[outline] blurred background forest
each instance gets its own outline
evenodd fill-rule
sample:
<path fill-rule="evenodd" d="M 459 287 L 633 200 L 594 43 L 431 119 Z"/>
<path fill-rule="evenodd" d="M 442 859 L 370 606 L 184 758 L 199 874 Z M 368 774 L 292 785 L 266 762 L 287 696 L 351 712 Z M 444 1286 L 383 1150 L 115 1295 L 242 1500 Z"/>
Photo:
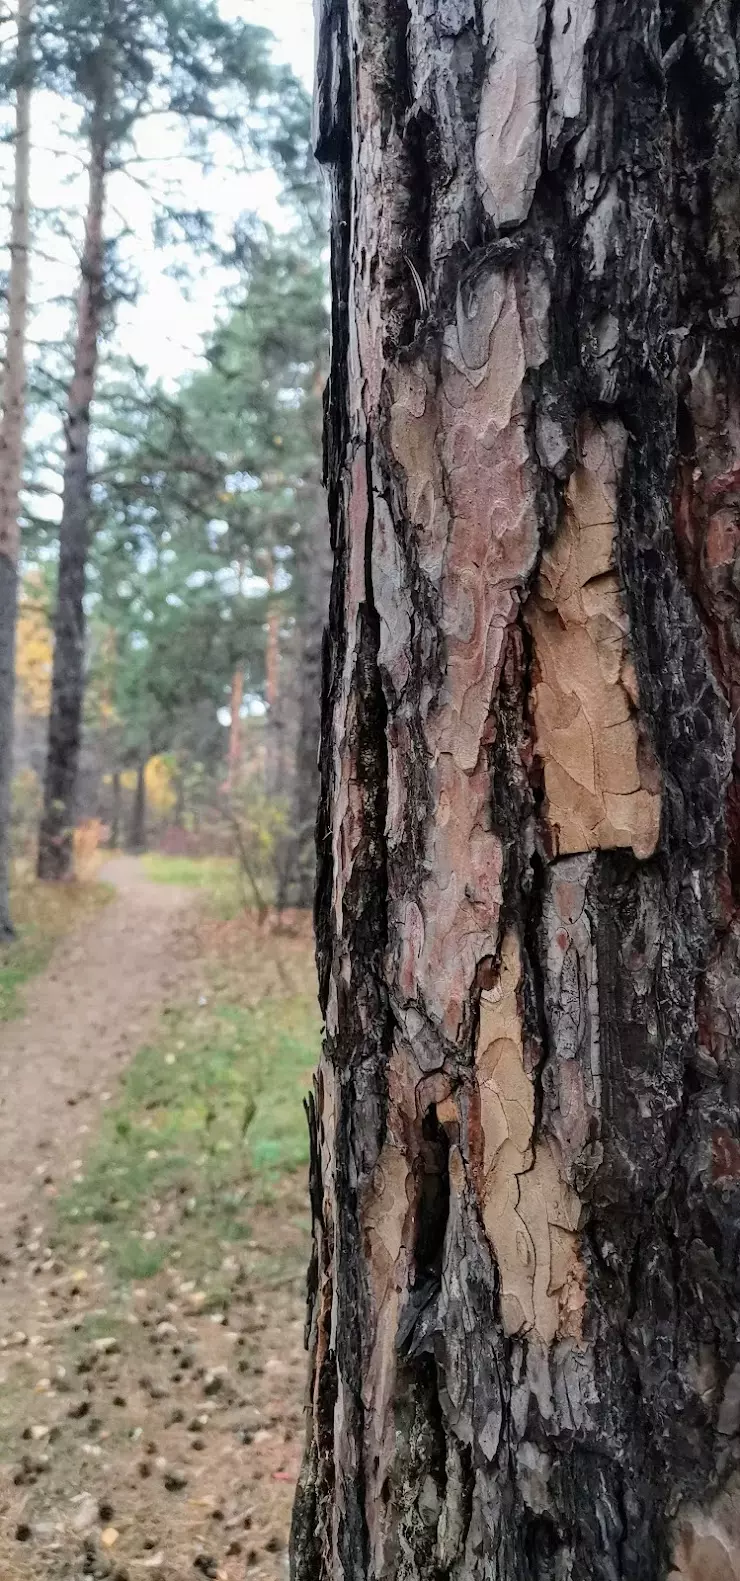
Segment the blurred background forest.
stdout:
<path fill-rule="evenodd" d="M 13 535 L 13 469 L 22 448 L 17 575 L 11 876 L 66 877 L 98 844 L 186 856 L 235 854 L 247 892 L 260 903 L 311 904 L 322 629 L 327 606 L 330 556 L 321 481 L 321 409 L 327 362 L 327 283 L 322 192 L 310 153 L 310 98 L 250 3 L 219 10 L 199 0 L 174 0 L 153 8 L 139 0 L 22 0 L 19 15 L 0 22 L 7 93 L 0 127 L 8 222 L 16 226 L 3 283 L 4 335 L 22 367 L 7 365 L 0 450 L 0 546 Z M 305 64 L 306 17 L 298 4 L 282 17 L 299 67 Z M 12 683 L 0 653 L 0 715 Z"/>
<path fill-rule="evenodd" d="M 0 186 L 2 190 L 0 529 L 0 1574 L 12 1581 L 209 1577 L 277 1581 L 286 1575 L 288 1524 L 302 1441 L 304 1294 L 309 1251 L 307 1098 L 320 1044 L 311 923 L 321 670 L 331 556 L 321 480 L 322 393 L 327 374 L 329 297 L 324 198 L 310 150 L 311 0 L 16 0 L 0 13 Z"/>

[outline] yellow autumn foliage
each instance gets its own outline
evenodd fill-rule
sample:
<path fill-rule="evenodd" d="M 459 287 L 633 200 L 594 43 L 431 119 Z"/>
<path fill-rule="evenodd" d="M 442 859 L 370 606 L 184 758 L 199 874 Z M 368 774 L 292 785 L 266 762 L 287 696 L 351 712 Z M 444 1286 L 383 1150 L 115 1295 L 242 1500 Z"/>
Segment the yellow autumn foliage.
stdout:
<path fill-rule="evenodd" d="M 19 605 L 16 639 L 16 677 L 18 706 L 28 714 L 38 717 L 46 717 L 49 710 L 53 655 L 53 636 L 51 626 L 42 601 L 42 590 L 34 578 L 29 577 L 21 590 Z"/>
<path fill-rule="evenodd" d="M 177 800 L 172 767 L 168 759 L 162 755 L 155 755 L 148 760 L 145 772 L 145 780 L 147 803 L 151 810 L 165 816 L 174 809 Z M 137 775 L 135 770 L 126 770 L 121 775 L 121 783 L 124 788 L 133 792 L 136 787 Z"/>
<path fill-rule="evenodd" d="M 74 869 L 75 877 L 82 882 L 89 882 L 95 877 L 100 863 L 101 848 L 109 836 L 109 831 L 99 818 L 90 818 L 79 824 L 73 831 Z"/>

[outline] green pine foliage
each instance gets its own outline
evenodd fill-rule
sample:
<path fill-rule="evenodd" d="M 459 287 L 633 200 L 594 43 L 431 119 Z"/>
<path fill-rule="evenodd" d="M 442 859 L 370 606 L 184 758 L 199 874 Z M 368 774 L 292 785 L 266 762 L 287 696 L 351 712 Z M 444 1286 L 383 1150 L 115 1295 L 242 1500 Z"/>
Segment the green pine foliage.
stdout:
<path fill-rule="evenodd" d="M 148 120 L 182 127 L 184 156 L 215 176 L 228 146 L 247 173 L 271 165 L 278 177 L 283 217 L 272 230 L 247 211 L 236 215 L 228 241 L 185 190 L 170 189 L 165 202 L 150 185 L 142 248 L 164 248 L 168 267 L 195 277 L 211 257 L 229 281 L 228 296 L 198 365 L 175 390 L 152 383 L 145 370 L 124 359 L 115 336 L 116 308 L 137 294 L 136 263 L 112 201 L 106 212 L 105 307 L 98 382 L 91 410 L 89 556 L 87 568 L 85 729 L 106 777 L 156 754 L 171 754 L 182 778 L 222 781 L 230 684 L 237 667 L 244 675 L 245 711 L 257 714 L 264 698 L 267 611 L 279 609 L 281 636 L 288 640 L 302 610 L 301 544 L 323 510 L 321 483 L 322 388 L 328 365 L 328 290 L 323 191 L 310 149 L 310 97 L 288 68 L 275 63 L 270 32 L 242 21 L 225 21 L 211 0 L 37 0 L 33 21 L 35 83 L 77 109 L 75 152 L 84 166 L 92 134 L 105 143 L 107 176 L 149 183 L 149 165 L 139 163 L 138 129 Z M 70 341 L 40 342 L 31 358 L 27 473 L 23 524 L 23 563 L 53 613 Z M 41 256 L 53 250 L 50 238 L 80 244 L 79 193 L 65 210 L 36 215 L 34 240 Z M 0 35 L 0 81 L 12 87 L 13 52 Z"/>
<path fill-rule="evenodd" d="M 295 236 L 266 235 L 253 251 L 245 295 L 218 329 L 208 349 L 206 366 L 184 383 L 174 399 L 161 390 L 143 391 L 130 379 L 110 380 L 103 409 L 107 426 L 104 457 L 94 487 L 96 522 L 91 571 L 91 631 L 90 718 L 115 725 L 121 762 L 173 750 L 218 759 L 226 738 L 216 711 L 227 705 L 231 675 L 238 664 L 244 671 L 247 698 L 261 699 L 265 681 L 265 628 L 268 566 L 277 567 L 275 590 L 286 626 L 300 613 L 301 589 L 296 563 L 300 534 L 308 529 L 320 497 L 321 388 L 327 353 L 326 279 L 321 254 L 308 255 Z"/>

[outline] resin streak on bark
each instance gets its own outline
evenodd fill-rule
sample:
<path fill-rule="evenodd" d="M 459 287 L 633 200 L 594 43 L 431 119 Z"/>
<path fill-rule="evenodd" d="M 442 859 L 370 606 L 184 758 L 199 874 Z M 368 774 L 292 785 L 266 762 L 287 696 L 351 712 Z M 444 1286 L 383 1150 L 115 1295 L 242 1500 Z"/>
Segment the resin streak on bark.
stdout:
<path fill-rule="evenodd" d="M 333 355 L 327 402 L 327 478 L 335 560 L 325 667 L 317 922 L 326 1039 L 311 1110 L 314 1252 L 309 1283 L 310 1411 L 291 1547 L 295 1581 L 625 1581 L 740 1574 L 737 1465 L 740 1454 L 740 1118 L 737 1099 L 740 1038 L 740 747 L 728 743 L 739 710 L 736 566 L 740 496 L 738 53 L 729 5 L 581 0 L 321 0 L 316 144 L 333 180 Z"/>

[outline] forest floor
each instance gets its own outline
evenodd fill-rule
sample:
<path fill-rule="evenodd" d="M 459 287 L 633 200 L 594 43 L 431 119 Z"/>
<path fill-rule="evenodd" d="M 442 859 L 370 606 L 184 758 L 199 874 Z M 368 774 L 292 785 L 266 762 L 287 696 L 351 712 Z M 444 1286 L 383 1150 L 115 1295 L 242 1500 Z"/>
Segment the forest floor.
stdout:
<path fill-rule="evenodd" d="M 263 923 L 235 907 L 222 873 L 171 861 L 118 858 L 100 875 L 111 890 L 95 886 L 46 966 L 31 979 L 23 939 L 0 970 L 0 1389 L 0 1575 L 4 1581 L 75 1581 L 82 1576 L 183 1581 L 200 1576 L 270 1581 L 286 1576 L 289 1511 L 302 1448 L 304 1276 L 308 1252 L 305 1122 L 301 1107 L 319 1047 L 310 926 L 303 915 Z"/>

